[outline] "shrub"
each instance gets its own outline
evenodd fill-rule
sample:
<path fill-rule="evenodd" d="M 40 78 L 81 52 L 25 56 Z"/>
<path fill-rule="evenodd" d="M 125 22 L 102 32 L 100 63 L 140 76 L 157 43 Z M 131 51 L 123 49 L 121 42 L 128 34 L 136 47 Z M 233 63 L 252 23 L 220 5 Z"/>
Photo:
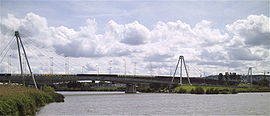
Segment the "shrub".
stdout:
<path fill-rule="evenodd" d="M 192 88 L 190 92 L 191 94 L 195 94 L 195 90 Z"/>
<path fill-rule="evenodd" d="M 222 89 L 218 91 L 220 92 L 218 93 L 225 94 L 229 94 L 230 93 L 229 89 Z"/>
<path fill-rule="evenodd" d="M 52 99 L 53 98 L 55 102 L 64 102 L 64 96 L 62 94 L 56 93 L 49 93 L 51 97 L 52 95 Z"/>
<path fill-rule="evenodd" d="M 188 91 L 186 89 L 182 88 L 181 88 L 176 92 L 179 93 L 186 93 Z"/>
<path fill-rule="evenodd" d="M 45 86 L 41 89 L 45 92 L 50 93 L 55 92 L 55 89 L 53 87 L 47 86 Z"/>
<path fill-rule="evenodd" d="M 35 89 L 28 88 L 20 86 L 10 86 L 5 88 L 9 90 L 10 91 L 5 90 L 5 89 L 3 86 L 1 90 L 5 92 L 5 94 L 0 95 L 0 115 L 35 115 L 35 113 L 38 109 L 39 107 L 43 106 L 48 103 L 54 102 L 55 101 L 59 102 L 63 101 L 64 97 L 63 95 L 56 93 L 52 92 L 52 89 L 48 89 L 46 90 L 47 92 L 40 91 Z"/>
<path fill-rule="evenodd" d="M 231 92 L 233 94 L 237 94 L 239 92 L 235 89 L 232 89 Z"/>
<path fill-rule="evenodd" d="M 203 88 L 201 87 L 196 87 L 196 88 L 191 90 L 191 94 L 204 94 L 205 92 Z"/>

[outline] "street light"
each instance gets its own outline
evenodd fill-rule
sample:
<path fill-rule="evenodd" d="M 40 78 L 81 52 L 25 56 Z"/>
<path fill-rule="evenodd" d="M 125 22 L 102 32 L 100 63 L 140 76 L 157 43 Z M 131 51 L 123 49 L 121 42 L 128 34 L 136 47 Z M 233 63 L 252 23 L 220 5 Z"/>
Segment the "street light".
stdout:
<path fill-rule="evenodd" d="M 134 77 L 136 74 L 136 62 L 134 62 Z"/>
<path fill-rule="evenodd" d="M 124 62 L 124 67 L 125 71 L 124 73 L 126 76 L 126 60 L 124 59 L 123 58 Z"/>
<path fill-rule="evenodd" d="M 50 59 L 50 64 L 51 62 L 50 67 L 50 74 L 53 74 L 53 57 L 49 57 Z"/>
<path fill-rule="evenodd" d="M 96 67 L 97 75 L 99 75 L 99 68 L 97 63 Z"/>
<path fill-rule="evenodd" d="M 112 72 L 112 60 L 110 60 L 109 65 L 110 66 L 109 69 L 109 74 L 113 73 Z"/>

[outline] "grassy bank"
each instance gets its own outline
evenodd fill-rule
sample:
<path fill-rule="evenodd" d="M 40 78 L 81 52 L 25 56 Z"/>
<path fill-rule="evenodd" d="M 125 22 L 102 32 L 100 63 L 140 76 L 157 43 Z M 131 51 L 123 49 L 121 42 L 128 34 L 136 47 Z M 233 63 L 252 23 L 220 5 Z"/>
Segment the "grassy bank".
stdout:
<path fill-rule="evenodd" d="M 184 85 L 176 87 L 173 91 L 175 93 L 183 93 L 200 94 L 233 94 L 241 92 L 270 92 L 270 87 L 227 87 L 211 86 L 197 86 L 185 85 Z"/>
<path fill-rule="evenodd" d="M 37 90 L 33 88 L 29 88 L 21 86 L 14 86 L 0 85 L 0 115 L 34 115 L 38 109 L 46 104 L 53 102 L 63 102 L 64 100 L 64 96 L 60 95 L 62 94 L 55 93 L 53 88 L 49 87 L 43 87 L 45 88 L 41 91 L 42 90 Z"/>

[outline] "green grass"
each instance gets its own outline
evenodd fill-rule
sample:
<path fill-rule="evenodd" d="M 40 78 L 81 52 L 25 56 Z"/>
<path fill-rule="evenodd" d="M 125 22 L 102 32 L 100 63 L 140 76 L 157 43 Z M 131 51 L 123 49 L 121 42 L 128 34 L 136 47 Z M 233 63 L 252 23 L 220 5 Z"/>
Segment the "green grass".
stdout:
<path fill-rule="evenodd" d="M 204 90 L 204 93 L 209 94 L 219 94 L 217 93 L 224 94 L 230 93 L 247 92 L 270 92 L 270 87 L 246 87 L 244 86 L 243 88 L 237 87 L 227 87 L 211 86 L 199 86 L 185 85 L 181 85 L 183 86 L 179 86 L 174 89 L 173 92 L 178 93 L 196 93 L 196 91 L 202 91 L 197 89 L 199 88 Z"/>
<path fill-rule="evenodd" d="M 38 111 L 38 109 L 46 104 L 53 102 L 62 102 L 64 99 L 64 97 L 60 94 L 55 93 L 52 88 L 48 87 L 44 87 L 44 91 L 34 89 L 21 86 L 8 86 L 0 85 L 0 115 L 35 115 L 36 111 Z"/>

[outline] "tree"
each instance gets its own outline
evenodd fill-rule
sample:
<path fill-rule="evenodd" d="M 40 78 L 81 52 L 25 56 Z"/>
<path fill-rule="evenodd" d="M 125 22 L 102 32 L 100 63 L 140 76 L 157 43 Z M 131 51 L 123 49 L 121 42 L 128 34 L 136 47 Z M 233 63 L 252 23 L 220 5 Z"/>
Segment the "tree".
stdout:
<path fill-rule="evenodd" d="M 218 80 L 221 80 L 219 81 L 223 80 L 223 74 L 221 73 L 219 73 L 218 78 Z"/>

